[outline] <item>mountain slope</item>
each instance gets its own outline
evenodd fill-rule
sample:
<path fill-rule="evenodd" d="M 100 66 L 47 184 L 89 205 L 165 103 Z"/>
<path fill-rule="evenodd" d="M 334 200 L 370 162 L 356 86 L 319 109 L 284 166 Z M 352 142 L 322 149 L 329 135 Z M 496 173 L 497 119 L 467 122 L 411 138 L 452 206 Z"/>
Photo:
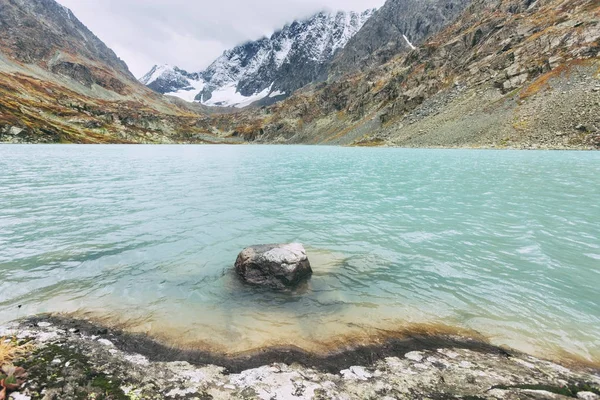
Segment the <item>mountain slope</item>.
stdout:
<path fill-rule="evenodd" d="M 216 106 L 232 106 L 243 107 L 260 100 L 266 103 L 285 97 L 309 83 L 326 80 L 330 62 L 335 52 L 344 47 L 350 38 L 356 34 L 375 10 L 369 10 L 362 13 L 347 12 L 339 12 L 335 14 L 319 13 L 307 20 L 295 22 L 274 33 L 271 37 L 243 44 L 227 51 L 204 71 L 197 73 L 189 73 L 176 67 L 164 66 L 156 66 L 139 81 L 160 93 L 174 95 L 189 101 L 191 97 L 205 105 Z"/>
<path fill-rule="evenodd" d="M 39 65 L 51 71 L 74 79 L 87 86 L 97 84 L 108 89 L 120 92 L 125 91 L 125 86 L 135 79 L 124 62 L 77 19 L 70 10 L 51 0 L 2 0 L 0 4 L 0 47 L 3 53 L 20 62 Z"/>
<path fill-rule="evenodd" d="M 454 21 L 410 50 L 402 48 L 386 62 L 375 61 L 373 66 L 304 87 L 275 105 L 235 111 L 211 108 L 158 94 L 131 78 L 118 59 L 105 52 L 100 42 L 90 47 L 84 44 L 72 14 L 60 11 L 52 0 L 0 0 L 0 9 L 3 23 L 0 31 L 0 142 L 152 143 L 298 143 L 377 146 L 535 148 L 600 148 L 600 4 L 595 0 L 473 0 Z M 176 83 L 180 74 L 190 83 L 196 76 L 171 68 Z M 26 40 L 29 36 L 49 41 L 38 46 Z M 55 69 L 56 60 L 69 60 L 64 69 Z M 406 41 L 399 30 L 395 41 Z M 43 12 L 35 8 L 52 7 Z"/>
<path fill-rule="evenodd" d="M 399 53 L 409 51 L 422 43 L 430 36 L 438 32 L 458 17 L 472 0 L 389 0 L 366 22 L 364 26 L 348 43 L 345 47 L 336 57 L 332 64 L 331 71 L 332 75 L 337 76 L 356 71 L 386 62 Z"/>
<path fill-rule="evenodd" d="M 600 6 L 596 0 L 474 0 L 455 22 L 409 53 L 401 52 L 383 65 L 302 90 L 271 109 L 248 111 L 230 122 L 230 134 L 254 142 L 302 143 L 356 145 L 434 146 L 438 147 L 594 148 L 600 146 Z M 227 120 L 216 117 L 222 125 Z"/>
<path fill-rule="evenodd" d="M 202 106 L 175 101 L 155 93 L 137 81 L 123 61 L 75 17 L 71 11 L 52 0 L 0 0 L 0 142 L 69 142 L 84 143 L 125 142 L 210 142 L 215 141 Z"/>

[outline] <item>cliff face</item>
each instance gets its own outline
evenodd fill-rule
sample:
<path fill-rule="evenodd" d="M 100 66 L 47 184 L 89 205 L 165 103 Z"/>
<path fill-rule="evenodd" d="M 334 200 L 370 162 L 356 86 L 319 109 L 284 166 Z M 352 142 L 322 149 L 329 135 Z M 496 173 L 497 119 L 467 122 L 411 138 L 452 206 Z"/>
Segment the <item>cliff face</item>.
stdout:
<path fill-rule="evenodd" d="M 335 77 L 346 73 L 359 71 L 365 68 L 379 65 L 388 61 L 399 53 L 408 52 L 424 42 L 429 37 L 437 33 L 459 16 L 470 2 L 470 0 L 388 0 L 365 24 L 363 28 L 353 37 L 333 61 L 330 71 Z"/>
<path fill-rule="evenodd" d="M 600 59 L 600 4 L 591 0 L 474 0 L 454 23 L 408 53 L 398 55 L 383 65 L 328 82 L 300 92 L 284 102 L 268 109 L 243 115 L 231 125 L 231 130 L 249 140 L 273 142 L 419 146 L 452 146 L 587 148 L 600 145 Z"/>

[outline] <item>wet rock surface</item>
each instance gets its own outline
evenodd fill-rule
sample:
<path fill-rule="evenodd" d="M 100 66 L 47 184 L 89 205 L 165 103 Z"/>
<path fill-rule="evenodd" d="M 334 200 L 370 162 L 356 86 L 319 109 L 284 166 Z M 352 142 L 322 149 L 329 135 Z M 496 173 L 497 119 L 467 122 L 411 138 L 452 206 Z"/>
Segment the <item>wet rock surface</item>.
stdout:
<path fill-rule="evenodd" d="M 245 249 L 240 253 L 235 263 L 235 267 L 236 271 L 243 281 L 251 284 L 278 289 L 290 288 L 294 287 L 306 279 L 313 273 L 305 250 L 302 244 L 292 243 L 294 244 L 282 244 L 262 245 L 252 246 Z"/>
<path fill-rule="evenodd" d="M 419 398 L 440 399 L 566 399 L 570 398 L 597 399 L 600 393 L 600 377 L 597 371 L 582 367 L 570 368 L 525 355 L 489 350 L 445 346 L 439 347 L 424 346 L 423 350 L 414 350 L 399 354 L 380 357 L 362 365 L 338 363 L 338 368 L 327 371 L 305 363 L 280 361 L 238 371 L 229 371 L 222 366 L 211 364 L 193 364 L 183 361 L 168 362 L 152 360 L 151 354 L 141 354 L 124 351 L 123 338 L 119 333 L 85 323 L 50 318 L 33 320 L 7 328 L 0 328 L 0 335 L 14 335 L 31 340 L 37 348 L 30 356 L 16 363 L 29 371 L 29 379 L 15 398 L 46 399 L 324 399 L 411 399 Z"/>

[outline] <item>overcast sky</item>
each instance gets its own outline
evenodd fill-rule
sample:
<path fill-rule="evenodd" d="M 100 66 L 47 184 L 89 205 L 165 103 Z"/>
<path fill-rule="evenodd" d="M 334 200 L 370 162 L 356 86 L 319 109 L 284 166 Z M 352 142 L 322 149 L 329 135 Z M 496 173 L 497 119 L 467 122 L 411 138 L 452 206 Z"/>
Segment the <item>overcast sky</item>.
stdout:
<path fill-rule="evenodd" d="M 225 50 L 245 41 L 254 40 L 271 33 L 294 19 L 307 17 L 321 10 L 352 10 L 359 11 L 383 5 L 384 0 L 57 0 L 63 5 L 69 7 L 78 18 L 126 62 L 136 77 L 141 77 L 155 64 L 172 64 L 191 71 L 201 71 Z"/>

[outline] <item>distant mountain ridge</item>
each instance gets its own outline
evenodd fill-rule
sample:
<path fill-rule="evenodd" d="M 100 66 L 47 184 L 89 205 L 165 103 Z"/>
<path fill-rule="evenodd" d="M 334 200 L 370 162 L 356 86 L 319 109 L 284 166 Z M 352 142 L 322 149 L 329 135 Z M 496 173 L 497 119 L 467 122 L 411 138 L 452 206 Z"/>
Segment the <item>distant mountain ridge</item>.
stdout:
<path fill-rule="evenodd" d="M 246 43 L 226 51 L 204 71 L 193 73 L 168 65 L 156 66 L 139 81 L 156 92 L 176 96 L 188 101 L 197 101 L 208 106 L 224 106 L 243 107 L 258 101 L 267 104 L 279 98 L 284 98 L 305 85 L 327 79 L 330 63 L 337 51 L 343 48 L 346 44 L 362 27 L 376 10 L 372 9 L 361 13 L 351 12 L 319 13 L 306 20 L 293 22 L 269 37 Z"/>

